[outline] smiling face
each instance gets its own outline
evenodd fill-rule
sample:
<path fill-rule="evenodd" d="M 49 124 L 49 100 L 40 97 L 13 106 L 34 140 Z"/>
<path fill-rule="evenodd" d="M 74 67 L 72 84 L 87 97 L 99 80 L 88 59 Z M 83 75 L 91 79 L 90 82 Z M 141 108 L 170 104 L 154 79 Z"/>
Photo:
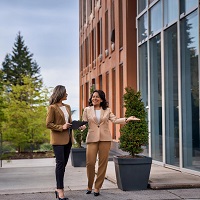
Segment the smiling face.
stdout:
<path fill-rule="evenodd" d="M 92 99 L 92 104 L 96 107 L 100 107 L 100 102 L 101 104 L 102 100 L 99 95 L 98 92 L 94 92 L 92 96 L 92 97 L 91 101 Z"/>

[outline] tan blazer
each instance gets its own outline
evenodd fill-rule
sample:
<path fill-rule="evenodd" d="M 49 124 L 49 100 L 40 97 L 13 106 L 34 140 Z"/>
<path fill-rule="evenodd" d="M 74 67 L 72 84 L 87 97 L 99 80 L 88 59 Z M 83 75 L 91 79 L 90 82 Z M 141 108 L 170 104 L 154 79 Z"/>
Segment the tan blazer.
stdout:
<path fill-rule="evenodd" d="M 48 106 L 48 110 L 46 120 L 46 124 L 47 128 L 51 129 L 50 134 L 50 144 L 55 145 L 64 145 L 69 143 L 70 139 L 73 142 L 71 130 L 68 129 L 64 130 L 63 130 L 62 126 L 66 123 L 65 120 L 64 114 L 57 104 L 56 104 Z M 65 104 L 62 104 L 67 107 L 66 108 L 69 115 L 69 121 L 67 122 L 71 123 L 72 122 L 71 113 L 71 109 L 69 105 Z"/>
<path fill-rule="evenodd" d="M 111 132 L 110 134 L 109 125 L 109 120 L 114 123 L 117 124 L 125 124 L 125 118 L 118 118 L 111 112 L 110 108 L 108 108 L 105 110 L 104 111 L 101 107 L 100 116 L 100 122 L 99 124 L 95 114 L 94 106 L 90 106 L 85 108 L 83 114 L 83 118 L 82 116 L 83 121 L 87 121 L 88 123 L 88 132 L 86 140 L 87 143 L 102 141 L 112 141 Z"/>

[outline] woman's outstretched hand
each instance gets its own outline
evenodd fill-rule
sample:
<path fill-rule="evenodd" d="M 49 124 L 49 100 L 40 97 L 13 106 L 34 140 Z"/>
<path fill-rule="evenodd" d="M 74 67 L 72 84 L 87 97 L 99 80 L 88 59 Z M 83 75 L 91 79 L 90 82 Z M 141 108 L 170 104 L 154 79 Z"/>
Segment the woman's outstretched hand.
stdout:
<path fill-rule="evenodd" d="M 140 121 L 140 119 L 134 116 L 131 116 L 127 118 L 126 121 L 126 122 L 133 121 Z"/>

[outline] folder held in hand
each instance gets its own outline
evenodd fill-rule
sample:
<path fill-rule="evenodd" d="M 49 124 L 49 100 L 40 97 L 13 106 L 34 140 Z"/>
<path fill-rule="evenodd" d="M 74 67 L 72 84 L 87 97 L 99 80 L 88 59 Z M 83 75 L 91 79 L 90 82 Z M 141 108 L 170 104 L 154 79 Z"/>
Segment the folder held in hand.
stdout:
<path fill-rule="evenodd" d="M 71 125 L 72 124 L 70 128 L 71 129 L 75 130 L 76 129 L 77 129 L 81 126 L 85 125 L 89 122 L 85 121 L 79 121 L 76 120 L 72 121 Z"/>

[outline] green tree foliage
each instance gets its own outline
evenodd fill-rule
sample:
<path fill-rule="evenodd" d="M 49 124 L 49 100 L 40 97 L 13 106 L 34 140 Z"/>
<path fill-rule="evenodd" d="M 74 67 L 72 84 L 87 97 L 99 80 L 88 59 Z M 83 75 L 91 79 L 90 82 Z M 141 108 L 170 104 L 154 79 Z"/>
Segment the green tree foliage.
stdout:
<path fill-rule="evenodd" d="M 121 134 L 119 141 L 120 141 L 119 148 L 129 153 L 133 157 L 137 154 L 141 153 L 143 150 L 142 146 L 148 144 L 148 129 L 147 116 L 147 112 L 145 111 L 144 104 L 141 99 L 141 95 L 139 91 L 135 92 L 132 88 L 128 87 L 124 89 L 126 90 L 126 92 L 123 97 L 124 97 L 124 106 L 126 109 L 125 116 L 127 117 L 131 116 L 135 116 L 141 119 L 140 121 L 132 121 L 123 126 L 120 130 Z"/>
<path fill-rule="evenodd" d="M 3 110 L 4 106 L 3 97 L 3 85 L 2 74 L 2 70 L 0 70 L 0 159 L 2 159 L 2 154 L 3 150 L 2 145 L 2 124 L 4 120 L 4 115 Z"/>
<path fill-rule="evenodd" d="M 12 54 L 7 54 L 3 63 L 2 64 L 2 68 L 0 78 L 3 87 L 2 94 L 0 91 L 0 98 L 2 98 L 3 103 L 4 107 L 1 109 L 0 107 L 0 115 L 3 113 L 5 120 L 2 124 L 2 128 L 3 140 L 4 143 L 10 144 L 20 152 L 28 149 L 32 150 L 41 143 L 48 142 L 49 136 L 45 123 L 46 113 L 46 106 L 48 90 L 43 88 L 43 82 L 40 73 L 40 68 L 34 60 L 33 62 L 33 54 L 29 52 L 28 48 L 25 44 L 23 38 L 19 32 L 16 38 L 13 49 Z"/>
<path fill-rule="evenodd" d="M 2 123 L 4 119 L 3 109 L 4 107 L 3 96 L 3 86 L 2 73 L 3 75 L 2 70 L 0 70 L 0 134 L 1 132 Z"/>
<path fill-rule="evenodd" d="M 28 48 L 25 44 L 23 38 L 19 32 L 16 38 L 16 41 L 13 48 L 12 54 L 8 54 L 6 55 L 3 63 L 2 62 L 3 79 L 4 81 L 13 85 L 23 85 L 23 76 L 27 76 L 31 77 L 34 83 L 42 82 L 41 76 L 40 73 L 40 68 L 36 62 L 37 61 L 33 61 L 33 54 L 29 52 Z M 38 90 L 40 89 L 39 87 Z"/>
<path fill-rule="evenodd" d="M 6 107 L 4 110 L 4 114 L 7 120 L 3 124 L 3 137 L 4 141 L 9 141 L 20 153 L 26 149 L 33 149 L 37 145 L 49 141 L 49 134 L 46 134 L 47 130 L 45 125 L 47 96 L 48 90 L 41 90 L 39 91 L 35 90 L 35 87 L 41 88 L 41 82 L 36 85 L 31 77 L 26 76 L 22 77 L 23 85 L 16 84 L 11 86 L 11 92 L 4 90 L 4 99 L 6 103 Z"/>

